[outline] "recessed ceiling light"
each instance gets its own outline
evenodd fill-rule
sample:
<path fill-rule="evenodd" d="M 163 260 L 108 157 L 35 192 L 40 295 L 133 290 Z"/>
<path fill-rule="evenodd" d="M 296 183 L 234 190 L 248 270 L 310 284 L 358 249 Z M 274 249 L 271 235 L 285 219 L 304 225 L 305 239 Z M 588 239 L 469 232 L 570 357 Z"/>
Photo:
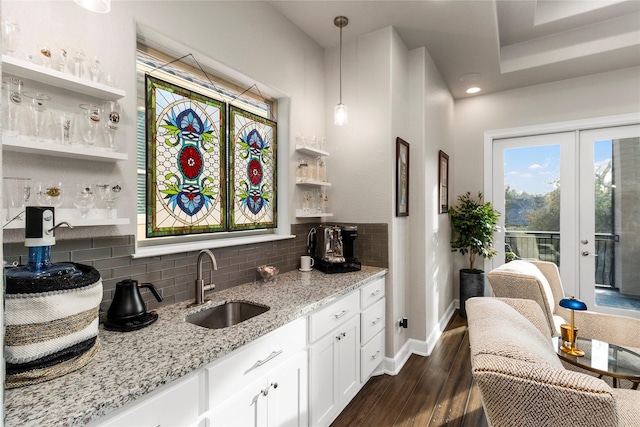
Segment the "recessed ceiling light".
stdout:
<path fill-rule="evenodd" d="M 479 87 L 471 87 L 466 90 L 467 95 L 468 94 L 473 94 L 477 93 L 481 91 L 481 88 Z"/>

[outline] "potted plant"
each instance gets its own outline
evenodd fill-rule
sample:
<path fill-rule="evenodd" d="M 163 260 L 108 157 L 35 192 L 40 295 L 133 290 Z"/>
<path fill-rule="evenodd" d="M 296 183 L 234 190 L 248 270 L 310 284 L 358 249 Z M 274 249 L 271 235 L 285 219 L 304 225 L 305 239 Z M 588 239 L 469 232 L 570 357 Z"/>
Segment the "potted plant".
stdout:
<path fill-rule="evenodd" d="M 482 296 L 484 293 L 485 275 L 483 270 L 475 268 L 476 255 L 489 259 L 496 255 L 496 250 L 492 247 L 494 234 L 497 230 L 497 224 L 500 213 L 495 210 L 490 202 L 483 203 L 483 195 L 479 192 L 477 199 L 471 196 L 471 192 L 467 193 L 458 197 L 458 204 L 449 210 L 452 229 L 452 236 L 451 247 L 453 252 L 459 251 L 463 255 L 469 254 L 469 269 L 460 269 L 460 315 L 466 319 L 465 301 L 471 297 L 476 296 Z"/>
<path fill-rule="evenodd" d="M 505 253 L 505 263 L 508 263 L 516 259 L 516 255 L 514 252 L 508 251 L 506 252 Z"/>

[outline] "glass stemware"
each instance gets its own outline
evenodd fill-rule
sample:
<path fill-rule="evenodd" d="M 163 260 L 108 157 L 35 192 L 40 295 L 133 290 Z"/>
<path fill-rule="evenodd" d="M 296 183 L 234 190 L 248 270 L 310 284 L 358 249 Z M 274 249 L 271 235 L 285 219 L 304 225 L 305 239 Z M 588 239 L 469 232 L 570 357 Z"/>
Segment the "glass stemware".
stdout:
<path fill-rule="evenodd" d="M 6 203 L 6 207 L 7 211 L 6 220 L 9 221 L 15 217 L 20 218 L 24 209 L 24 208 L 29 201 L 31 196 L 31 178 L 13 177 L 3 177 L 4 191 L 4 196 Z"/>
<path fill-rule="evenodd" d="M 87 184 L 76 184 L 73 196 L 73 204 L 80 212 L 82 220 L 86 218 L 89 210 L 95 206 L 96 196 L 91 185 Z"/>
<path fill-rule="evenodd" d="M 24 96 L 33 99 L 30 107 L 32 123 L 31 124 L 31 137 L 40 141 L 45 141 L 50 120 L 49 121 L 50 115 L 46 107 L 45 102 L 51 100 L 49 96 L 41 92 L 25 92 Z"/>
<path fill-rule="evenodd" d="M 83 139 L 86 144 L 91 146 L 94 145 L 97 139 L 100 120 L 100 111 L 99 107 L 93 104 L 80 104 L 80 108 L 84 109 L 84 118 L 80 126 Z"/>
<path fill-rule="evenodd" d="M 106 101 L 103 106 L 103 115 L 105 119 L 105 131 L 107 138 L 108 148 L 114 151 L 116 150 L 115 142 L 115 138 L 119 125 L 121 117 L 121 109 L 120 104 L 116 101 Z"/>
<path fill-rule="evenodd" d="M 20 132 L 23 122 L 26 118 L 26 114 L 25 107 L 22 102 L 23 100 L 23 92 L 22 94 L 23 81 L 14 77 L 7 77 L 3 82 L 5 85 L 6 96 L 5 103 L 7 106 L 7 113 L 5 127 L 6 134 L 13 137 L 17 136 Z"/>
<path fill-rule="evenodd" d="M 104 201 L 108 211 L 107 217 L 112 219 L 112 214 L 114 206 L 117 199 L 119 198 L 122 191 L 122 188 L 118 182 L 114 182 L 112 183 L 104 183 L 96 184 L 95 187 L 97 194 L 101 201 Z"/>
<path fill-rule="evenodd" d="M 37 189 L 37 201 L 40 206 L 46 206 L 59 207 L 62 205 L 64 197 L 63 186 L 61 182 L 44 182 L 38 184 Z"/>
<path fill-rule="evenodd" d="M 2 27 L 2 43 L 4 52 L 8 55 L 12 56 L 14 53 L 19 43 L 20 39 L 20 29 L 17 23 L 5 21 Z"/>
<path fill-rule="evenodd" d="M 86 57 L 84 51 L 76 48 L 77 49 L 73 49 L 72 54 L 73 64 L 72 62 L 73 68 L 73 75 L 79 78 L 83 78 L 83 64 Z"/>

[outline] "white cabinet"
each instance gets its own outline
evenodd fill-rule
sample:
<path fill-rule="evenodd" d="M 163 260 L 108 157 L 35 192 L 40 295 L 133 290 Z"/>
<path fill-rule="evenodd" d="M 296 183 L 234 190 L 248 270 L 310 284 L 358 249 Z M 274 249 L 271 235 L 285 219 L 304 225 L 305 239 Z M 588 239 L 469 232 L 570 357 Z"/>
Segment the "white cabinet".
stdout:
<path fill-rule="evenodd" d="M 307 351 L 303 350 L 274 368 L 265 375 L 234 394 L 228 399 L 214 408 L 207 416 L 210 427 L 257 427 L 261 426 L 276 427 L 302 427 L 307 425 L 307 381 L 308 375 L 307 366 Z M 230 386 L 228 390 L 238 390 Z"/>
<path fill-rule="evenodd" d="M 124 407 L 112 414 L 88 425 L 94 427 L 140 427 L 195 426 L 202 411 L 202 403 L 199 398 L 200 390 L 200 384 L 203 380 L 201 372 L 191 374 L 142 397 L 133 404 Z"/>
<path fill-rule="evenodd" d="M 310 315 L 309 333 L 311 346 L 309 351 L 310 391 L 310 426 L 325 426 L 330 424 L 344 407 L 357 393 L 361 386 L 360 377 L 360 315 L 359 293 L 355 291 Z"/>
<path fill-rule="evenodd" d="M 361 348 L 360 352 L 361 362 L 361 371 L 360 375 L 362 384 L 366 383 L 374 371 L 380 364 L 383 358 L 385 342 L 384 336 L 385 328 L 385 279 L 381 278 L 365 286 L 360 289 L 361 319 Z"/>
<path fill-rule="evenodd" d="M 308 363 L 306 348 L 306 318 L 301 318 L 284 326 L 251 344 L 243 347 L 222 360 L 206 368 L 208 381 L 207 395 L 208 407 L 212 408 L 208 415 L 209 425 L 225 427 L 230 426 L 246 427 L 257 426 L 306 426 L 308 421 L 307 406 Z"/>

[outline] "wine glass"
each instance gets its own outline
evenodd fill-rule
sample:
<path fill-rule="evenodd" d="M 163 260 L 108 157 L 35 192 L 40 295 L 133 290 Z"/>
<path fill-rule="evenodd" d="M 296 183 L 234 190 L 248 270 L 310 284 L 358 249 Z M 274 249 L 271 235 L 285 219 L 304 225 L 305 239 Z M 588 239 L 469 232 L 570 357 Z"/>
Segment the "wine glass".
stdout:
<path fill-rule="evenodd" d="M 109 183 L 100 183 L 95 185 L 96 191 L 100 200 L 105 202 L 108 212 L 108 218 L 112 218 L 112 211 L 115 205 L 116 200 L 119 198 L 122 190 L 122 188 L 118 182 L 113 182 Z"/>
<path fill-rule="evenodd" d="M 120 104 L 116 101 L 108 101 L 103 104 L 103 114 L 105 121 L 105 131 L 109 145 L 109 149 L 115 151 L 115 138 L 119 125 L 121 117 L 121 109 Z"/>
<path fill-rule="evenodd" d="M 96 199 L 96 196 L 91 185 L 89 184 L 76 184 L 73 195 L 73 203 L 76 208 L 80 211 L 82 219 L 85 219 L 90 209 L 94 207 Z"/>
<path fill-rule="evenodd" d="M 44 206 L 59 207 L 62 205 L 64 198 L 63 186 L 61 182 L 42 182 L 38 183 L 37 190 L 37 201 L 40 206 Z"/>
<path fill-rule="evenodd" d="M 97 139 L 100 120 L 100 109 L 97 105 L 91 104 L 80 104 L 80 108 L 84 109 L 84 117 L 80 126 L 83 139 L 85 144 L 92 146 L 94 145 Z"/>
<path fill-rule="evenodd" d="M 12 56 L 18 45 L 20 40 L 20 29 L 17 23 L 8 21 L 4 21 L 2 28 L 2 40 L 3 48 L 7 55 Z"/>

